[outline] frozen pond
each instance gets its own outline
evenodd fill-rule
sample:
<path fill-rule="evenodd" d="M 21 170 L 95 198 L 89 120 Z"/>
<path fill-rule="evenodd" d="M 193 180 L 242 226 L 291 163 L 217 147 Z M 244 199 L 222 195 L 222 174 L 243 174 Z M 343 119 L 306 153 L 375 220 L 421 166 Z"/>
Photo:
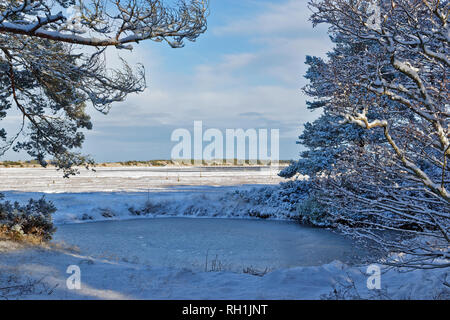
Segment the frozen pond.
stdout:
<path fill-rule="evenodd" d="M 301 266 L 321 265 L 336 260 L 351 262 L 357 257 L 361 257 L 366 254 L 349 240 L 340 235 L 327 230 L 301 226 L 292 222 L 238 219 L 204 218 L 154 218 L 117 221 L 108 221 L 77 224 L 60 225 L 54 237 L 55 241 L 62 241 L 79 247 L 83 253 L 99 258 L 114 259 L 153 266 L 162 266 L 188 268 L 195 270 L 205 270 L 207 260 L 207 270 L 214 269 L 240 271 L 249 266 L 260 270 Z"/>

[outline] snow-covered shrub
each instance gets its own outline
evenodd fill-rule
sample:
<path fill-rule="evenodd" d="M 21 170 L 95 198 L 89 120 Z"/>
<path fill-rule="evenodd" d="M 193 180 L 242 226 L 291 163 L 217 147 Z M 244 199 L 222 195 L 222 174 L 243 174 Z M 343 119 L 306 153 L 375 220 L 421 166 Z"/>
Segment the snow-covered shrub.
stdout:
<path fill-rule="evenodd" d="M 317 196 L 311 194 L 309 197 L 299 203 L 297 207 L 297 211 L 299 216 L 299 221 L 304 224 L 308 224 L 316 226 L 324 227 L 328 227 L 332 226 L 334 221 L 333 216 L 329 214 L 330 208 L 324 205 L 318 201 Z"/>
<path fill-rule="evenodd" d="M 236 217 L 245 218 L 250 217 L 264 219 L 286 219 L 298 220 L 298 215 L 297 208 L 298 204 L 308 197 L 309 191 L 309 180 L 297 180 L 282 183 L 278 185 L 273 185 L 257 186 L 250 188 L 239 188 L 222 193 L 200 194 L 186 198 L 162 199 L 152 199 L 141 204 L 137 204 L 127 207 L 130 215 L 137 216 L 186 216 L 209 217 Z"/>
<path fill-rule="evenodd" d="M 107 208 L 99 208 L 101 216 L 103 216 L 105 218 L 112 218 L 116 216 L 116 215 L 111 209 Z"/>
<path fill-rule="evenodd" d="M 17 202 L 12 203 L 9 201 L 0 202 L 0 233 L 16 240 L 24 240 L 28 238 L 46 241 L 51 240 L 53 234 L 56 230 L 52 221 L 52 214 L 57 211 L 52 203 L 47 201 L 43 197 L 38 200 L 30 199 L 26 205 L 21 205 Z M 4 196 L 0 194 L 0 200 Z"/>
<path fill-rule="evenodd" d="M 281 183 L 275 186 L 254 187 L 254 188 L 247 190 L 238 190 L 225 194 L 224 198 L 227 197 L 229 201 L 244 204 L 240 207 L 246 208 L 247 216 L 263 218 L 280 217 L 291 219 L 298 219 L 297 206 L 309 197 L 309 180 L 294 180 Z"/>
<path fill-rule="evenodd" d="M 94 218 L 90 215 L 86 213 L 84 213 L 81 218 L 81 220 L 85 221 L 88 220 L 93 220 Z"/>
<path fill-rule="evenodd" d="M 155 203 L 148 201 L 146 201 L 144 205 L 141 209 L 137 209 L 133 207 L 134 206 L 127 208 L 131 215 L 133 215 L 138 216 L 152 214 L 157 214 L 159 211 L 163 206 L 161 203 Z"/>

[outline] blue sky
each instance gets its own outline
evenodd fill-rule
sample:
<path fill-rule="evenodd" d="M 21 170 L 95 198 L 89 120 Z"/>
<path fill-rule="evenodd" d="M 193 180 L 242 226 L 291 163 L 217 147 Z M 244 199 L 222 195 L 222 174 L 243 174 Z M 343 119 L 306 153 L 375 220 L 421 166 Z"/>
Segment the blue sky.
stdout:
<path fill-rule="evenodd" d="M 177 128 L 186 128 L 192 132 L 194 120 L 202 120 L 204 128 L 217 128 L 221 130 L 228 128 L 272 128 L 280 130 L 280 159 L 296 159 L 300 148 L 295 143 L 304 123 L 315 119 L 319 115 L 306 109 L 305 102 L 307 98 L 300 90 L 307 83 L 303 76 L 306 70 L 304 63 L 306 54 L 322 56 L 332 47 L 324 26 L 313 28 L 308 19 L 310 14 L 306 0 L 279 1 L 243 0 L 210 0 L 210 13 L 207 32 L 195 42 L 186 42 L 185 48 L 173 49 L 165 44 L 148 41 L 135 45 L 133 51 L 108 49 L 107 62 L 111 67 L 118 63 L 118 54 L 131 64 L 142 63 L 145 67 L 148 87 L 145 92 L 127 97 L 126 101 L 115 104 L 107 116 L 91 111 L 94 127 L 92 131 L 86 133 L 86 140 L 82 152 L 92 155 L 96 161 L 108 161 L 168 159 L 175 142 L 170 141 L 171 132 Z M 24 158 L 8 153 L 7 158 Z"/>

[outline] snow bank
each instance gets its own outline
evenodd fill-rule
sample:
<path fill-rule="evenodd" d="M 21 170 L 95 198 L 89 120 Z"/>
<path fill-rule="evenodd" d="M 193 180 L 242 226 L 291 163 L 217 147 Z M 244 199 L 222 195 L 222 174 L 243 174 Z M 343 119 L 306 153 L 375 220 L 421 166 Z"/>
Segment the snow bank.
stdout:
<path fill-rule="evenodd" d="M 298 199 L 289 199 L 277 185 L 261 186 L 247 185 L 245 186 L 190 186 L 150 189 L 145 192 L 94 192 L 72 193 L 50 193 L 10 191 L 4 192 L 6 200 L 24 203 L 30 198 L 39 198 L 43 196 L 54 203 L 58 210 L 54 215 L 54 220 L 56 224 L 94 221 L 128 219 L 142 217 L 216 217 L 249 218 L 292 219 L 296 217 L 295 204 Z M 302 193 L 289 193 L 301 197 Z"/>

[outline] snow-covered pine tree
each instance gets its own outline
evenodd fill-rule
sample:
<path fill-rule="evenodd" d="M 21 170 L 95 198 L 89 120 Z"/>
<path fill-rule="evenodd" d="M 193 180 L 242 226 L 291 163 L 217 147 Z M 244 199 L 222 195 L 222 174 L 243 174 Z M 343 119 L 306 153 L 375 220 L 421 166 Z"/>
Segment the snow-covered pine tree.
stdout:
<path fill-rule="evenodd" d="M 280 177 L 291 178 L 297 175 L 300 177 L 307 176 L 309 181 L 299 179 L 296 183 L 303 184 L 308 183 L 310 187 L 307 198 L 298 205 L 298 212 L 303 223 L 310 223 L 320 226 L 333 224 L 333 218 L 329 211 L 336 209 L 327 205 L 322 205 L 318 199 L 321 198 L 321 189 L 317 184 L 320 179 L 339 172 L 346 175 L 350 171 L 348 167 L 335 165 L 346 151 L 352 149 L 358 154 L 369 144 L 381 142 L 381 134 L 370 134 L 362 128 L 347 123 L 343 124 L 344 117 L 337 113 L 333 112 L 333 96 L 336 92 L 337 86 L 329 80 L 335 76 L 333 70 L 323 58 L 307 56 L 305 63 L 309 66 L 305 77 L 309 80 L 309 84 L 302 89 L 312 99 L 306 102 L 308 109 L 313 110 L 319 109 L 323 111 L 321 116 L 313 122 L 304 124 L 304 129 L 297 142 L 303 149 L 300 154 L 299 160 L 293 162 L 279 173 Z M 358 43 L 348 43 L 344 37 L 336 34 L 330 38 L 335 45 L 335 49 L 327 54 L 329 62 L 344 54 L 351 55 L 357 52 L 366 50 L 368 44 L 362 41 Z"/>
<path fill-rule="evenodd" d="M 449 146 L 448 76 L 449 72 L 448 29 L 449 9 L 448 2 L 403 0 L 397 1 L 380 1 L 381 24 L 375 27 L 367 21 L 373 16 L 371 1 L 318 0 L 309 2 L 315 12 L 312 17 L 313 23 L 329 23 L 331 36 L 338 41 L 327 62 L 317 61 L 313 80 L 308 93 L 321 98 L 318 104 L 326 110 L 324 116 L 316 122 L 318 131 L 310 135 L 319 143 L 324 127 L 321 122 L 327 123 L 326 118 L 333 121 L 333 117 L 344 119 L 344 125 L 352 124 L 367 131 L 362 144 L 345 140 L 333 158 L 334 162 L 331 166 L 324 166 L 322 171 L 306 169 L 310 172 L 318 172 L 310 179 L 317 195 L 316 200 L 325 208 L 342 230 L 359 237 L 363 236 L 378 244 L 379 248 L 397 252 L 407 253 L 405 260 L 395 260 L 392 264 L 416 268 L 449 267 L 449 247 L 450 209 L 447 189 L 450 151 Z M 314 157 L 323 158 L 319 153 L 308 152 L 304 155 L 314 163 Z M 377 230 L 394 231 L 390 241 Z M 333 152 L 333 148 L 323 147 L 322 153 Z"/>

